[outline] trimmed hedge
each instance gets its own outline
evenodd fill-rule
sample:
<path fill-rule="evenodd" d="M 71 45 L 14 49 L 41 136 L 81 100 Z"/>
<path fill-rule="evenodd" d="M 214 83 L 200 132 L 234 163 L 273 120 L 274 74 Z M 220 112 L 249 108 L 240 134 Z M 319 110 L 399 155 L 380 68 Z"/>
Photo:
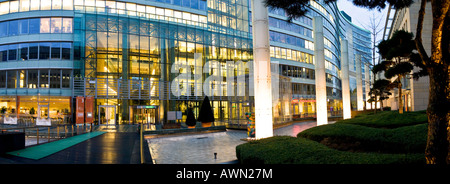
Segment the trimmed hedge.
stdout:
<path fill-rule="evenodd" d="M 336 124 L 344 123 L 347 124 L 353 124 L 371 127 L 382 128 L 396 128 L 404 126 L 408 126 L 413 125 L 427 123 L 427 116 L 426 111 L 406 112 L 400 114 L 396 111 L 382 111 L 375 114 L 371 113 L 363 114 L 359 115 L 354 118 L 343 120 L 337 121 Z"/>
<path fill-rule="evenodd" d="M 330 125 L 314 127 L 301 132 L 296 136 L 305 138 L 319 142 L 339 150 L 365 152 L 401 153 L 422 153 L 425 149 L 427 137 L 427 124 L 421 124 L 391 129 L 374 128 L 351 124 L 330 124 Z"/>
<path fill-rule="evenodd" d="M 243 164 L 421 164 L 425 163 L 424 154 L 391 154 L 369 153 L 359 153 L 340 151 L 333 149 L 314 141 L 303 138 L 298 138 L 287 136 L 275 136 L 270 138 L 253 141 L 236 146 L 236 154 L 240 163 Z"/>
<path fill-rule="evenodd" d="M 240 163 L 245 164 L 425 164 L 425 159 L 424 152 L 426 144 L 427 134 L 427 117 L 425 111 L 417 112 L 406 112 L 401 115 L 394 111 L 387 112 L 379 112 L 375 115 L 371 114 L 364 114 L 352 119 L 339 121 L 333 124 L 319 126 L 308 129 L 298 134 L 297 137 L 283 136 L 278 136 L 242 144 L 236 147 L 236 154 Z"/>

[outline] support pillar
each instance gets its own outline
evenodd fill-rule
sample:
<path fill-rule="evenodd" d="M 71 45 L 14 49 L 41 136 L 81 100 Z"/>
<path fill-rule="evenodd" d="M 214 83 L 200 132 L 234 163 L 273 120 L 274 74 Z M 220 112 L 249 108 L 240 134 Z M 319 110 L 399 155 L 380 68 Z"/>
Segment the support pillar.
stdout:
<path fill-rule="evenodd" d="M 360 111 L 364 110 L 363 89 L 362 88 L 362 72 L 361 61 L 362 57 L 360 54 L 356 54 L 356 73 L 357 93 L 357 110 Z"/>
<path fill-rule="evenodd" d="M 364 66 L 365 66 L 365 74 L 364 72 L 365 78 L 365 93 L 366 97 L 364 102 L 366 106 L 366 109 L 369 109 L 369 106 L 371 110 L 372 109 L 371 104 L 373 103 L 368 103 L 367 101 L 369 98 L 369 93 L 371 84 L 370 73 L 371 72 L 369 67 L 366 63 Z"/>
<path fill-rule="evenodd" d="M 272 103 L 271 73 L 270 62 L 270 51 L 269 34 L 268 13 L 268 9 L 265 5 L 264 0 L 252 0 L 252 6 L 253 44 L 253 54 L 254 62 L 253 60 L 254 76 L 254 90 L 255 112 L 255 138 L 258 139 L 265 138 L 273 136 L 273 126 Z"/>
<path fill-rule="evenodd" d="M 343 119 L 350 119 L 351 117 L 351 100 L 350 96 L 349 77 L 349 71 L 348 50 L 348 41 L 346 40 L 341 39 L 340 41 L 341 47 L 341 68 L 342 88 L 343 109 Z"/>
<path fill-rule="evenodd" d="M 315 70 L 315 77 L 316 99 L 316 106 L 317 126 L 321 125 L 328 124 L 327 102 L 326 85 L 325 61 L 324 50 L 323 27 L 323 18 L 318 16 L 313 18 L 314 34 L 314 48 Z"/>

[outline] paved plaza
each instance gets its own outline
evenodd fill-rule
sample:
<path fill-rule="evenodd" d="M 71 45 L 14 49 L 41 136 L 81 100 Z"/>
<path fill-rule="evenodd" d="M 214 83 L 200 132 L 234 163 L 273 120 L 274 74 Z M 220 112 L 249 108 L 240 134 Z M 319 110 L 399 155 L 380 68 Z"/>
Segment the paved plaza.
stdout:
<path fill-rule="evenodd" d="M 147 141 L 149 144 L 150 152 L 153 159 L 156 164 L 211 164 L 224 163 L 237 160 L 235 151 L 235 147 L 246 142 L 241 140 L 248 137 L 246 131 L 240 130 L 228 130 L 223 132 L 207 133 L 203 134 L 189 135 L 171 136 L 155 138 L 148 138 Z M 316 126 L 316 122 L 314 121 L 307 122 L 295 123 L 288 126 L 278 128 L 274 130 L 274 135 L 282 135 L 295 136 L 300 132 L 311 127 Z M 214 153 L 216 153 L 216 159 Z"/>

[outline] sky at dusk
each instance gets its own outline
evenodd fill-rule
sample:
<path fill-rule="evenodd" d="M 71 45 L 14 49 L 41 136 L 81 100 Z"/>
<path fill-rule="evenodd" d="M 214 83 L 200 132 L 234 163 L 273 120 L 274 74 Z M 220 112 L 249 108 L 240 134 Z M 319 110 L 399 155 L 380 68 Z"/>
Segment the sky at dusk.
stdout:
<path fill-rule="evenodd" d="M 366 8 L 361 8 L 354 5 L 353 4 L 350 0 L 337 0 L 337 4 L 340 11 L 343 11 L 347 13 L 352 19 L 352 23 L 358 26 L 363 28 L 368 27 L 370 19 L 373 13 L 378 19 L 382 19 L 381 25 L 380 28 L 384 28 L 385 21 L 388 7 L 380 11 L 376 10 L 377 9 L 370 10 Z"/>

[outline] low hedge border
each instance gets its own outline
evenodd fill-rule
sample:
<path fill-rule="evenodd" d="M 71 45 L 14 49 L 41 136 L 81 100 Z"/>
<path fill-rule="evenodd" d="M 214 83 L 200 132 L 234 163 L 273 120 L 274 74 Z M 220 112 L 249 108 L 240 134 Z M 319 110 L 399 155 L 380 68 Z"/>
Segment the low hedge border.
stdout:
<path fill-rule="evenodd" d="M 335 150 L 319 143 L 305 138 L 298 138 L 287 136 L 276 136 L 269 138 L 250 142 L 239 145 L 236 148 L 236 154 L 240 163 L 243 164 L 421 164 L 425 163 L 424 154 L 417 153 L 409 154 L 391 154 L 369 153 L 358 153 Z"/>

